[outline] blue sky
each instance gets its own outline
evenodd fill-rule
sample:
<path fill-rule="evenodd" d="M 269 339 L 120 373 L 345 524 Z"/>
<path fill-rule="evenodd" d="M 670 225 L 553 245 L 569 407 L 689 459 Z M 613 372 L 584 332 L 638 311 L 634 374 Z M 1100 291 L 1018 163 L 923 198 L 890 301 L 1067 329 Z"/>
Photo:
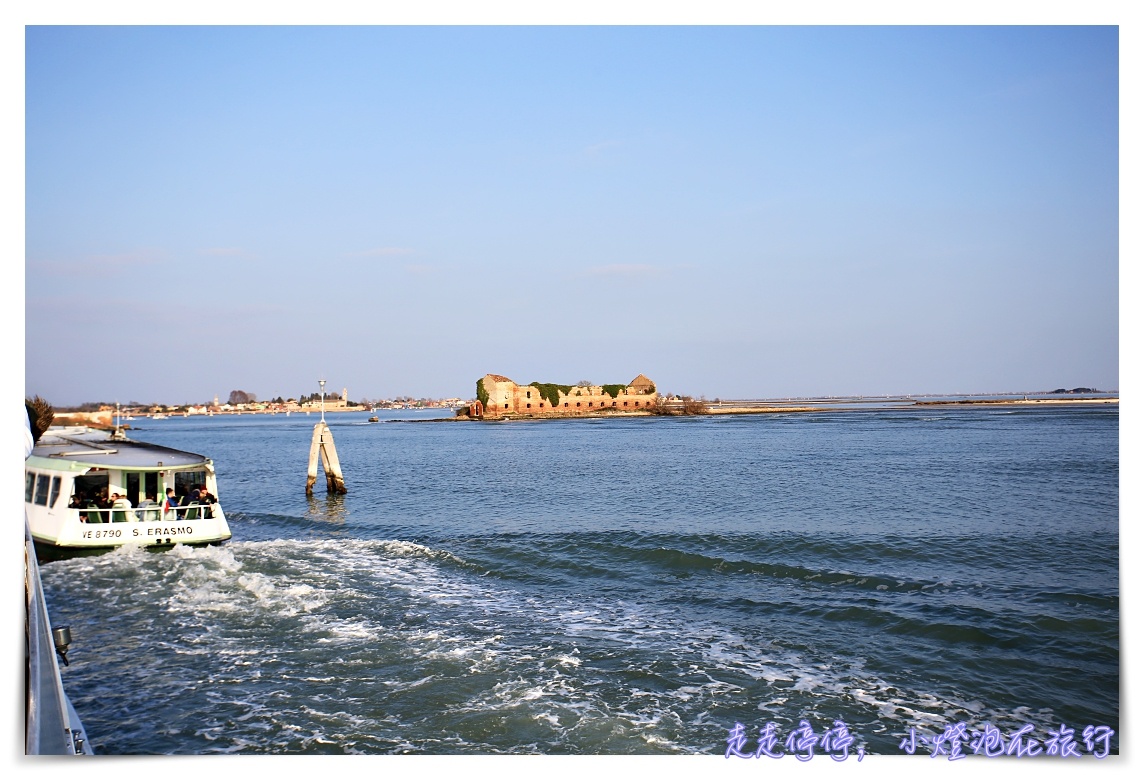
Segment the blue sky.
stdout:
<path fill-rule="evenodd" d="M 319 375 L 354 397 L 472 396 L 476 378 L 493 371 L 523 382 L 626 382 L 642 371 L 666 391 L 730 398 L 860 394 L 1033 391 L 1078 386 L 1118 389 L 1119 44 L 1117 27 L 28 27 L 25 38 L 25 389 L 60 405 L 97 400 L 186 403 L 245 389 L 261 398 L 315 391 Z M 66 344 L 67 359 L 33 344 Z"/>

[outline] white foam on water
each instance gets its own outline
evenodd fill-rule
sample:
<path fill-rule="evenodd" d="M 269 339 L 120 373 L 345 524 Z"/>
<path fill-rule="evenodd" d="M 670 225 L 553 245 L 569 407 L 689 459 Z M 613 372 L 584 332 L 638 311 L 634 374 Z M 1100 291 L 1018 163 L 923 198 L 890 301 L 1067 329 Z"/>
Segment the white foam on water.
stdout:
<path fill-rule="evenodd" d="M 105 554 L 109 556 L 125 557 L 130 558 L 146 554 L 146 549 L 144 545 L 127 544 L 114 548 Z"/>
<path fill-rule="evenodd" d="M 222 568 L 229 571 L 236 571 L 242 566 L 235 557 L 233 548 L 228 546 L 214 546 L 194 547 L 181 544 L 177 544 L 164 554 L 176 558 L 213 562 Z"/>
<path fill-rule="evenodd" d="M 682 701 L 689 701 L 702 692 L 702 688 L 697 686 L 683 686 L 667 693 L 667 694 Z"/>
<path fill-rule="evenodd" d="M 406 691 L 421 687 L 439 679 L 438 675 L 430 675 L 413 681 L 403 681 L 383 680 L 381 684 L 394 691 Z"/>
<path fill-rule="evenodd" d="M 303 622 L 304 628 L 310 632 L 324 635 L 313 638 L 316 643 L 327 646 L 351 646 L 359 644 L 362 640 L 369 640 L 378 636 L 378 624 L 372 621 L 361 619 L 338 619 L 325 615 L 318 616 L 308 615 Z"/>
<path fill-rule="evenodd" d="M 725 625 L 688 619 L 670 608 L 602 596 L 548 601 L 485 578 L 454 556 L 422 545 L 398 541 L 278 540 L 204 548 L 175 548 L 166 554 L 126 551 L 69 564 L 49 577 L 104 580 L 111 596 L 123 598 L 110 583 L 129 581 L 167 598 L 167 611 L 208 630 L 177 641 L 177 654 L 211 654 L 221 662 L 217 671 L 240 690 L 246 682 L 280 674 L 275 656 L 298 647 L 337 647 L 348 669 L 371 666 L 375 646 L 399 655 L 384 662 L 409 667 L 412 678 L 376 681 L 395 693 L 449 686 L 454 675 L 488 674 L 497 682 L 439 714 L 443 718 L 465 713 L 508 713 L 523 709 L 529 718 L 552 727 L 554 741 L 571 739 L 564 724 L 589 729 L 612 721 L 635 730 L 646 743 L 668 752 L 698 752 L 711 746 L 688 746 L 672 736 L 686 731 L 682 723 L 713 723 L 706 710 L 743 696 L 743 678 L 766 684 L 759 710 L 797 718 L 820 703 L 825 711 L 842 701 L 872 709 L 885 722 L 936 729 L 965 711 L 984 719 L 997 717 L 976 700 L 945 699 L 887 682 L 863 670 L 863 658 L 822 660 L 806 649 L 798 652 L 730 632 Z M 680 675 L 705 677 L 661 690 L 618 685 L 617 671 L 599 666 L 599 657 L 671 659 Z M 340 725 L 328 732 L 286 727 L 273 740 L 275 745 L 322 744 L 347 728 L 356 715 L 312 711 L 312 718 L 333 718 Z M 246 626 L 253 621 L 268 625 L 281 646 L 251 648 Z M 251 707 L 240 721 L 258 730 L 278 717 L 253 703 L 234 701 L 234 706 Z M 334 680 L 320 669 L 291 670 L 283 677 L 306 682 Z M 1005 713 L 1005 723 L 1021 717 L 1048 722 L 1049 713 Z M 417 673 L 428 662 L 445 662 L 445 672 Z M 378 724 L 367 718 L 353 727 L 367 733 Z M 251 744 L 249 734 L 227 745 Z M 399 749 L 425 751 L 426 743 Z M 212 731 L 203 731 L 203 739 L 220 738 Z M 470 743 L 450 737 L 451 747 Z"/>
<path fill-rule="evenodd" d="M 535 720 L 547 722 L 551 726 L 555 728 L 562 728 L 562 725 L 557 715 L 550 712 L 538 712 L 533 715 Z"/>
<path fill-rule="evenodd" d="M 292 615 L 302 611 L 310 611 L 323 605 L 328 599 L 328 594 L 319 591 L 307 584 L 284 584 L 280 578 L 274 578 L 261 574 L 242 574 L 235 581 L 269 609 L 284 615 Z"/>

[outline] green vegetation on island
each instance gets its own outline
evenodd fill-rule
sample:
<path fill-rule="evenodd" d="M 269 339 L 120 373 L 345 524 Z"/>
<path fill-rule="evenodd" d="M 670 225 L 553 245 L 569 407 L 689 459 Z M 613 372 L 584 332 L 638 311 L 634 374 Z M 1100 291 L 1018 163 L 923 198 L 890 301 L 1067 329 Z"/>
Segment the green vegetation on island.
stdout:
<path fill-rule="evenodd" d="M 550 383 L 531 382 L 530 386 L 537 388 L 541 398 L 549 402 L 550 406 L 553 408 L 559 407 L 559 393 L 569 395 L 572 389 L 571 385 L 561 385 Z"/>

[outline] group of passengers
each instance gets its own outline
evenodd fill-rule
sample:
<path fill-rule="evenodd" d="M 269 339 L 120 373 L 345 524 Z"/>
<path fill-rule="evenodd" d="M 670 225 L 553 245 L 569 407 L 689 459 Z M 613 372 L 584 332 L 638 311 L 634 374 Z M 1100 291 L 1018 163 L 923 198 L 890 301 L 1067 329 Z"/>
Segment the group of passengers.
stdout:
<path fill-rule="evenodd" d="M 100 487 L 93 496 L 88 496 L 78 487 L 69 504 L 69 508 L 81 509 L 81 521 L 87 523 L 106 523 L 110 514 L 110 522 L 145 521 L 155 521 L 171 516 L 188 519 L 213 518 L 212 505 L 218 501 L 203 485 L 195 485 L 191 491 L 181 497 L 177 497 L 174 488 L 167 487 L 166 497 L 162 504 L 157 502 L 155 492 L 148 492 L 136 510 L 126 495 L 116 492 L 108 493 L 108 487 Z"/>

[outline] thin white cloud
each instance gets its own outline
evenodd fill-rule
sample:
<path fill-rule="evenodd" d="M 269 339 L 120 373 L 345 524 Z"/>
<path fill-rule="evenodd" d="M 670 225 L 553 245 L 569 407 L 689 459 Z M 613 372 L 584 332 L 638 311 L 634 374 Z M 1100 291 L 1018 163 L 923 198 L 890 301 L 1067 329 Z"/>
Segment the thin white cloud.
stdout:
<path fill-rule="evenodd" d="M 399 247 L 382 247 L 363 251 L 347 253 L 346 257 L 394 257 L 407 256 L 415 254 L 414 249 Z"/>
<path fill-rule="evenodd" d="M 141 250 L 135 252 L 99 255 L 92 255 L 85 258 L 84 262 L 110 267 L 134 267 L 152 265 L 162 261 L 161 253 L 153 250 Z"/>
<path fill-rule="evenodd" d="M 50 277 L 63 277 L 104 278 L 118 275 L 137 268 L 155 265 L 164 262 L 163 253 L 151 250 L 142 250 L 135 252 L 113 254 L 91 255 L 72 260 L 38 260 L 30 257 L 26 262 L 27 269 Z"/>
<path fill-rule="evenodd" d="M 614 148 L 623 145 L 621 141 L 612 139 L 594 144 L 587 147 L 583 150 L 583 154 L 590 158 L 598 157 L 601 153 L 608 149 Z"/>
<path fill-rule="evenodd" d="M 645 264 L 612 264 L 608 265 L 589 267 L 584 270 L 583 275 L 597 277 L 642 278 L 649 278 L 663 274 L 664 270 L 656 266 Z"/>

